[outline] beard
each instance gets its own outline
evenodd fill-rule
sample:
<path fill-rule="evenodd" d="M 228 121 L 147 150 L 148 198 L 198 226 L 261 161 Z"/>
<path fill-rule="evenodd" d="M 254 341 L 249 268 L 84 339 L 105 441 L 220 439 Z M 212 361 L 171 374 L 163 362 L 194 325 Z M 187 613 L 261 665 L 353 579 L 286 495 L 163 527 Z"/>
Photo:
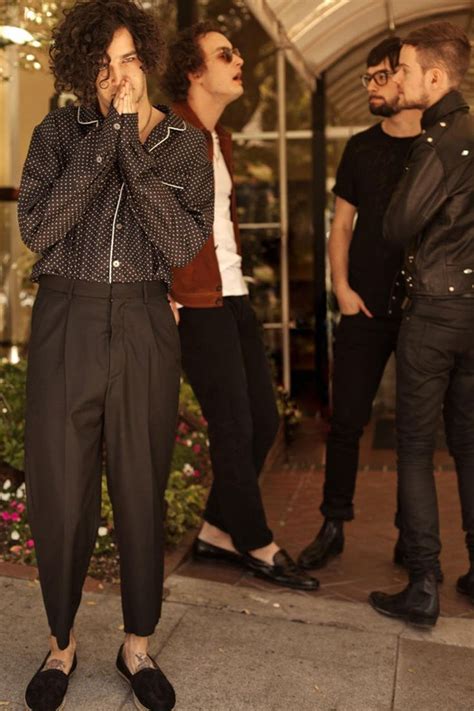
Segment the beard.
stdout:
<path fill-rule="evenodd" d="M 400 111 L 400 108 L 398 108 L 398 105 L 392 105 L 388 104 L 384 99 L 381 104 L 373 105 L 369 100 L 369 109 L 372 114 L 376 116 L 381 116 L 387 118 L 392 116 Z"/>
<path fill-rule="evenodd" d="M 419 109 L 423 111 L 430 105 L 430 97 L 426 91 L 421 91 L 418 96 L 412 99 L 408 98 L 408 100 L 404 95 L 400 96 L 399 103 L 400 110 L 409 109 Z"/>

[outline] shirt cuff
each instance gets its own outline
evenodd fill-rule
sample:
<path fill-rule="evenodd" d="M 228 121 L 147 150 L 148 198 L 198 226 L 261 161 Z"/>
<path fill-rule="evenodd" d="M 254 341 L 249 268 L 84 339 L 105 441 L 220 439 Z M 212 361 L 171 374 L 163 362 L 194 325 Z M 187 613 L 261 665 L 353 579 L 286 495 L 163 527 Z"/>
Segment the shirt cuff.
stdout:
<path fill-rule="evenodd" d="M 122 137 L 127 140 L 135 141 L 139 141 L 139 133 L 138 129 L 139 125 L 139 117 L 138 113 L 133 113 L 131 114 L 122 114 L 121 118 L 122 128 Z"/>

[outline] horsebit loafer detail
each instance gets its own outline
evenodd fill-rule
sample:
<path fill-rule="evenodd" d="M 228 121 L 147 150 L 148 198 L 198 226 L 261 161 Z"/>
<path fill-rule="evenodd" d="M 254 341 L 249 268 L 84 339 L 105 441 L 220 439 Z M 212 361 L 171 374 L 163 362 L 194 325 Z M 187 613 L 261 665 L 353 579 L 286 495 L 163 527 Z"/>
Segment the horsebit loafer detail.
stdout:
<path fill-rule="evenodd" d="M 249 554 L 243 555 L 243 561 L 247 568 L 260 577 L 280 585 L 302 590 L 317 590 L 319 587 L 319 581 L 315 578 L 310 576 L 296 564 L 285 550 L 281 549 L 273 556 L 274 565 L 271 565 L 257 559 Z"/>
<path fill-rule="evenodd" d="M 65 705 L 65 698 L 68 687 L 69 679 L 75 670 L 77 665 L 77 658 L 75 653 L 71 669 L 68 674 L 58 669 L 47 669 L 42 671 L 50 656 L 51 652 L 48 652 L 41 666 L 28 684 L 25 695 L 25 704 L 27 711 L 61 711 Z"/>
<path fill-rule="evenodd" d="M 154 660 L 149 657 L 153 664 L 153 668 L 146 668 L 142 669 L 133 675 L 126 665 L 123 656 L 123 644 L 119 650 L 116 663 L 117 670 L 120 675 L 131 687 L 136 708 L 140 711 L 170 711 L 174 708 L 176 701 L 175 693 L 171 684 Z"/>
<path fill-rule="evenodd" d="M 241 565 L 242 563 L 242 555 L 222 548 L 206 542 L 198 538 L 196 538 L 193 544 L 193 554 L 196 559 L 204 559 L 209 560 L 224 561 Z"/>

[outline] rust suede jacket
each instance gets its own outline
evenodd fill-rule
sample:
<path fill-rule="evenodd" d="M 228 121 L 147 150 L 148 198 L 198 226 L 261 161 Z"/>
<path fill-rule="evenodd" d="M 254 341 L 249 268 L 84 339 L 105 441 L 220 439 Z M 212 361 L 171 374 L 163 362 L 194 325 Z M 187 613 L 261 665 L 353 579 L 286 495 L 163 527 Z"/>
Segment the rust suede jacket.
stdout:
<path fill-rule="evenodd" d="M 216 253 L 216 249 L 213 235 L 212 234 L 193 261 L 184 267 L 173 269 L 173 278 L 171 292 L 172 297 L 183 306 L 196 308 L 219 307 L 223 305 L 222 290 L 222 283 Z M 213 143 L 211 134 L 204 126 L 186 102 L 178 102 L 173 105 L 173 111 L 187 122 L 203 131 L 208 147 L 209 159 L 213 160 Z M 216 128 L 222 153 L 232 180 L 233 180 L 232 137 L 219 123 Z M 233 224 L 238 253 L 241 254 L 241 244 L 238 225 L 235 186 L 231 194 L 231 217 Z"/>

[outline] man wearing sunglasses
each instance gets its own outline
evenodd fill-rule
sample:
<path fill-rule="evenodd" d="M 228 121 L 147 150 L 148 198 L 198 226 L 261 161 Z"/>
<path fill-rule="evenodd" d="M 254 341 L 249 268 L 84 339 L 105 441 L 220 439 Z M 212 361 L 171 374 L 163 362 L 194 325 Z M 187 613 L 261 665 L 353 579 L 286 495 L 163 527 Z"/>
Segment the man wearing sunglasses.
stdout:
<path fill-rule="evenodd" d="M 413 110 L 398 111 L 399 90 L 392 77 L 397 64 L 401 41 L 393 36 L 373 48 L 367 57 L 367 72 L 360 78 L 368 93 L 369 109 L 373 115 L 382 117 L 383 121 L 350 138 L 339 165 L 334 192 L 336 196 L 335 211 L 329 242 L 329 252 L 334 290 L 342 315 L 336 334 L 333 391 L 333 413 L 327 445 L 325 482 L 321 511 L 326 520 L 314 541 L 300 554 L 299 563 L 307 569 L 323 567 L 332 557 L 341 553 L 344 546 L 343 525 L 354 518 L 353 501 L 357 475 L 360 437 L 370 418 L 373 401 L 389 357 L 395 349 L 401 316 L 401 282 L 397 277 L 402 261 L 402 250 L 388 250 L 383 241 L 383 222 L 384 212 L 403 169 L 405 158 L 414 139 L 420 132 L 420 112 Z M 400 536 L 395 549 L 395 562 L 404 564 L 403 543 Z"/>
<path fill-rule="evenodd" d="M 268 365 L 258 323 L 250 303 L 241 267 L 241 253 L 232 170 L 232 138 L 218 123 L 225 107 L 243 94 L 242 73 L 243 59 L 225 36 L 212 23 L 199 23 L 183 31 L 170 48 L 164 86 L 174 103 L 174 110 L 187 121 L 204 132 L 214 169 L 215 187 L 215 206 L 213 234 L 204 248 L 187 268 L 174 270 L 172 294 L 180 306 L 180 332 L 183 368 L 199 401 L 207 421 L 214 478 L 204 515 L 204 523 L 193 548 L 197 558 L 226 560 L 244 566 L 263 578 L 281 585 L 304 590 L 316 590 L 319 582 L 297 567 L 288 554 L 277 545 L 267 524 L 257 477 L 278 431 L 279 419 Z"/>

